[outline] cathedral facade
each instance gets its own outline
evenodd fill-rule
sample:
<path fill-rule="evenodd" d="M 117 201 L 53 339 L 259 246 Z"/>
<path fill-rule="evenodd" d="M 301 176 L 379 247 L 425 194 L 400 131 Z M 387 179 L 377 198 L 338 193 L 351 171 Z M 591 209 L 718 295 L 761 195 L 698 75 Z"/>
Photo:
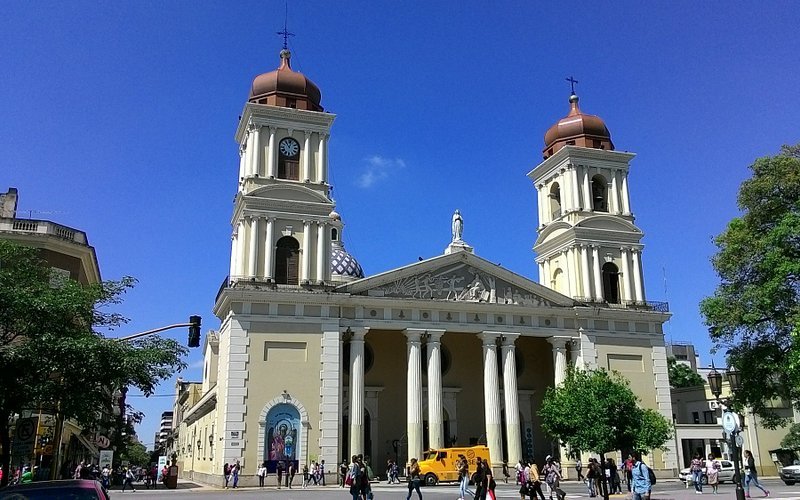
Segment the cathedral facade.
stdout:
<path fill-rule="evenodd" d="M 582 112 L 573 93 L 569 114 L 546 132 L 543 161 L 528 174 L 538 193 L 539 228 L 535 248 L 540 277 L 538 284 L 477 255 L 462 237 L 463 221 L 457 211 L 453 218 L 452 240 L 442 255 L 368 277 L 341 243 L 344 225 L 332 202 L 328 171 L 328 139 L 335 116 L 323 110 L 320 90 L 304 75 L 291 69 L 291 53 L 284 49 L 279 68 L 255 78 L 235 135 L 239 148 L 238 191 L 232 218 L 230 275 L 216 297 L 214 311 L 222 324 L 205 338 L 203 382 L 196 398 L 177 400 L 181 416 L 173 446 L 184 478 L 221 485 L 223 464 L 241 463 L 243 484 L 256 484 L 255 471 L 263 461 L 272 472 L 279 462 L 302 464 L 323 460 L 330 475 L 345 458 L 363 453 L 379 472 L 388 458 L 403 463 L 430 448 L 487 444 L 494 468 L 529 457 L 538 460 L 564 452 L 541 431 L 537 410 L 547 388 L 564 380 L 568 365 L 615 370 L 625 376 L 644 407 L 653 408 L 672 421 L 663 324 L 670 317 L 666 304 L 649 302 L 644 295 L 641 232 L 634 223 L 627 182 L 631 153 L 616 151 L 602 119 Z M 648 457 L 657 471 L 676 469 L 675 451 L 655 452 Z"/>

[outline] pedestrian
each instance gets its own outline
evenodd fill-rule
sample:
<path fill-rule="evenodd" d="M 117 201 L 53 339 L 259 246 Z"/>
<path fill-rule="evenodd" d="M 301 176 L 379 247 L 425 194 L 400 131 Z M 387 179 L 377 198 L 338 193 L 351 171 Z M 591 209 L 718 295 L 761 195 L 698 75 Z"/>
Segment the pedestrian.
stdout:
<path fill-rule="evenodd" d="M 462 453 L 458 458 L 456 465 L 458 471 L 459 487 L 460 497 L 459 495 L 459 500 L 465 500 L 467 494 L 475 498 L 475 493 L 468 489 L 469 479 L 469 463 L 465 456 Z"/>
<path fill-rule="evenodd" d="M 633 458 L 630 453 L 625 461 L 624 465 L 626 482 L 627 484 L 627 489 L 630 493 L 632 489 L 632 469 L 634 462 Z"/>
<path fill-rule="evenodd" d="M 767 498 L 771 493 L 763 487 L 759 482 L 756 468 L 754 458 L 750 450 L 745 450 L 744 454 L 745 464 L 745 479 L 746 497 L 750 498 L 750 485 L 753 484 L 763 492 Z"/>
<path fill-rule="evenodd" d="M 484 463 L 479 456 L 476 460 L 476 471 L 473 475 L 473 479 L 475 486 L 475 492 L 474 496 L 475 500 L 486 500 L 487 493 L 486 488 L 486 473 Z"/>
<path fill-rule="evenodd" d="M 406 500 L 410 500 L 413 491 L 416 490 L 419 500 L 423 499 L 420 489 L 420 467 L 418 464 L 417 458 L 411 458 L 409 469 L 408 492 Z"/>
<path fill-rule="evenodd" d="M 317 463 L 314 461 L 312 461 L 310 467 L 310 477 L 311 481 L 313 481 L 314 485 L 318 485 L 317 468 Z"/>
<path fill-rule="evenodd" d="M 228 487 L 230 478 L 231 470 L 229 463 L 225 463 L 223 467 L 224 484 L 224 488 L 227 489 Z"/>
<path fill-rule="evenodd" d="M 322 486 L 326 486 L 325 471 L 325 459 L 321 460 L 318 466 L 318 474 L 319 474 Z"/>
<path fill-rule="evenodd" d="M 81 479 L 82 474 L 85 463 L 86 462 L 82 461 L 76 467 L 73 475 L 73 479 Z"/>
<path fill-rule="evenodd" d="M 596 470 L 594 462 L 595 458 L 590 458 L 588 462 L 586 478 L 586 482 L 587 490 L 589 497 L 596 497 L 597 488 L 596 487 Z"/>
<path fill-rule="evenodd" d="M 545 459 L 546 463 L 542 471 L 545 476 L 545 482 L 548 488 L 549 494 L 549 498 L 552 500 L 554 492 L 558 500 L 563 500 L 565 493 L 560 488 L 561 473 L 559 464 L 549 455 Z"/>
<path fill-rule="evenodd" d="M 537 464 L 533 460 L 526 468 L 526 474 L 529 494 L 532 500 L 538 495 L 540 500 L 545 500 L 541 486 L 540 473 Z"/>
<path fill-rule="evenodd" d="M 348 472 L 348 465 L 344 459 L 339 467 L 339 475 L 340 487 L 344 488 L 346 485 L 347 476 Z M 306 465 L 304 468 L 304 475 L 307 475 L 308 470 Z M 306 478 L 306 485 L 307 483 L 307 476 Z"/>
<path fill-rule="evenodd" d="M 621 487 L 620 480 L 615 461 L 610 457 L 606 459 L 606 467 L 607 477 L 609 482 L 610 488 L 610 494 L 621 493 Z"/>
<path fill-rule="evenodd" d="M 702 494 L 702 481 L 704 466 L 705 465 L 701 455 L 698 451 L 694 456 L 691 462 L 690 466 L 690 470 L 696 494 Z"/>
<path fill-rule="evenodd" d="M 390 482 L 393 483 L 400 484 L 399 475 L 399 467 L 397 463 L 393 461 L 392 464 L 390 476 Z"/>
<path fill-rule="evenodd" d="M 585 480 L 584 475 L 583 477 L 582 470 L 583 466 L 580 458 L 579 456 L 576 460 L 575 467 L 577 475 L 578 480 L 583 481 Z"/>
<path fill-rule="evenodd" d="M 263 489 L 264 485 L 267 469 L 266 465 L 266 461 L 262 462 L 262 463 L 257 470 L 257 474 L 259 482 L 259 487 Z"/>
<path fill-rule="evenodd" d="M 363 454 L 358 454 L 357 459 L 359 470 L 359 493 L 362 500 L 372 500 L 373 494 L 371 490 L 369 468 L 364 461 Z"/>
<path fill-rule="evenodd" d="M 241 470 L 241 466 L 238 458 L 235 463 L 231 469 L 232 483 L 232 488 L 236 489 L 238 487 L 239 475 Z"/>
<path fill-rule="evenodd" d="M 136 490 L 133 484 L 134 476 L 132 469 L 126 468 L 125 470 L 122 491 L 123 493 L 126 489 L 129 485 L 134 493 Z"/>
<path fill-rule="evenodd" d="M 631 454 L 634 461 L 632 469 L 632 500 L 649 500 L 652 486 L 650 479 L 650 472 L 649 467 L 644 464 L 641 460 L 641 454 L 637 451 L 635 451 Z"/>
<path fill-rule="evenodd" d="M 110 469 L 107 463 L 103 468 L 101 472 L 101 482 L 102 486 L 106 489 L 110 489 Z"/>
<path fill-rule="evenodd" d="M 507 461 L 503 461 L 502 464 L 502 471 L 504 478 L 504 483 L 506 484 L 508 483 L 508 479 L 510 476 Z"/>
<path fill-rule="evenodd" d="M 287 485 L 290 490 L 292 487 L 294 477 L 296 472 L 295 468 L 295 464 L 293 460 L 289 462 L 289 467 L 287 473 Z"/>
<path fill-rule="evenodd" d="M 353 454 L 351 461 L 345 480 L 345 484 L 348 486 L 353 500 L 359 500 L 360 496 L 360 468 L 358 462 L 358 456 Z"/>
<path fill-rule="evenodd" d="M 276 464 L 277 484 L 277 488 L 280 489 L 282 484 L 284 469 L 284 465 L 282 461 L 278 461 L 277 466 Z"/>
<path fill-rule="evenodd" d="M 705 472 L 707 480 L 707 484 L 712 487 L 713 494 L 718 494 L 719 475 L 719 471 L 721 468 L 721 464 L 719 460 L 716 460 L 713 454 L 709 454 L 708 459 L 705 464 Z"/>

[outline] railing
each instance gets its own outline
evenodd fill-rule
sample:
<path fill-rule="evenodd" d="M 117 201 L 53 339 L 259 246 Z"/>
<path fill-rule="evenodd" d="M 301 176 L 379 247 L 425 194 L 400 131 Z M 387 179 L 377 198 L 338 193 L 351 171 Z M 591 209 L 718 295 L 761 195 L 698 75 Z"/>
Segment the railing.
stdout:
<path fill-rule="evenodd" d="M 581 297 L 574 297 L 574 300 L 584 305 L 617 309 L 628 309 L 649 311 L 666 313 L 669 312 L 669 306 L 668 302 L 650 301 L 621 301 L 618 303 L 613 303 L 602 300 L 598 300 L 593 298 Z"/>
<path fill-rule="evenodd" d="M 83 232 L 58 224 L 49 221 L 28 219 L 0 219 L 0 232 L 9 232 L 31 234 L 38 234 L 54 236 L 66 240 L 86 245 L 88 244 L 86 234 Z"/>

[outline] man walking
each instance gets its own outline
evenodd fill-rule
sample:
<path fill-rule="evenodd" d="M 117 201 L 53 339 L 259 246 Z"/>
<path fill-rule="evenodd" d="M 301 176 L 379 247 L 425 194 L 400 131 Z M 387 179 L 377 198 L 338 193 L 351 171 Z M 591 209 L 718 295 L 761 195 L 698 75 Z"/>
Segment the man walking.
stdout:
<path fill-rule="evenodd" d="M 652 486 L 650 479 L 650 475 L 649 468 L 641 460 L 641 454 L 637 451 L 632 453 L 634 463 L 632 469 L 632 500 L 649 500 Z"/>

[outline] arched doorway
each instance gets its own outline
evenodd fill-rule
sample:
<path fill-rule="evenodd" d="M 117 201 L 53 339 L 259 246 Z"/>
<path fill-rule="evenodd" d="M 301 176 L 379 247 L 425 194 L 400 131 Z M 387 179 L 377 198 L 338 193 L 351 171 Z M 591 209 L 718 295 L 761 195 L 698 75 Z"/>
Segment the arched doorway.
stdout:
<path fill-rule="evenodd" d="M 295 285 L 299 284 L 299 244 L 297 240 L 290 236 L 286 236 L 279 239 L 276 244 L 275 278 L 276 284 L 290 284 Z"/>
<path fill-rule="evenodd" d="M 602 276 L 603 296 L 606 302 L 611 303 L 619 303 L 619 288 L 618 269 L 616 265 L 610 262 L 607 263 L 602 266 Z"/>
<path fill-rule="evenodd" d="M 266 429 L 263 460 L 267 463 L 268 472 L 275 472 L 279 461 L 284 463 L 286 469 L 289 463 L 293 461 L 296 471 L 299 464 L 299 459 L 302 455 L 302 444 L 301 437 L 302 427 L 299 410 L 293 405 L 288 403 L 281 403 L 272 407 L 267 414 L 265 424 Z"/>

